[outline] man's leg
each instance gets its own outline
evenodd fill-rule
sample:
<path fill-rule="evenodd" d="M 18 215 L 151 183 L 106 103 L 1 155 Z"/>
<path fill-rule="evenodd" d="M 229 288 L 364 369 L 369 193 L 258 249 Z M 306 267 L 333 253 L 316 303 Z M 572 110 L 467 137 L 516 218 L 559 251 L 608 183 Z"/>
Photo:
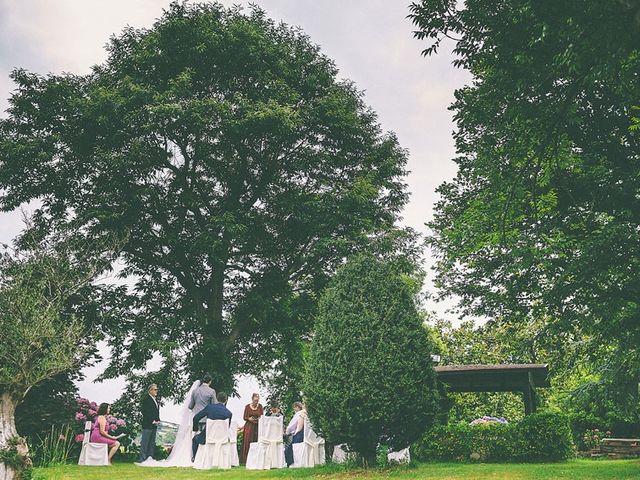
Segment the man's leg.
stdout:
<path fill-rule="evenodd" d="M 148 446 L 151 434 L 151 429 L 143 429 L 142 431 L 140 447 L 139 461 L 144 462 L 147 457 Z"/>
<path fill-rule="evenodd" d="M 193 437 L 192 442 L 192 462 L 196 460 L 195 459 L 199 445 L 205 443 L 204 441 L 206 434 L 204 427 L 200 432 Z"/>
<path fill-rule="evenodd" d="M 156 440 L 157 428 L 155 428 L 151 430 L 150 438 L 148 446 L 147 455 L 149 457 L 153 457 L 155 453 Z"/>

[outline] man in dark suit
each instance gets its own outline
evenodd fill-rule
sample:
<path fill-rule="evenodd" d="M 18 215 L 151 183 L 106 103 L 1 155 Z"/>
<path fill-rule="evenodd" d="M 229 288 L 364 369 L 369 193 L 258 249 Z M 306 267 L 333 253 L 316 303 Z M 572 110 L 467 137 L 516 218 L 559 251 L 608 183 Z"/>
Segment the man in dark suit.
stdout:
<path fill-rule="evenodd" d="M 227 396 L 225 392 L 218 392 L 217 397 L 218 403 L 210 404 L 208 405 L 195 415 L 193 419 L 193 431 L 196 432 L 199 430 L 199 421 L 203 418 L 214 420 L 224 420 L 231 419 L 232 413 L 226 408 Z M 192 461 L 194 461 L 199 445 L 204 444 L 206 439 L 206 425 L 200 433 L 194 436 L 192 442 Z"/>
<path fill-rule="evenodd" d="M 143 398 L 142 405 L 142 435 L 140 449 L 139 461 L 144 462 L 148 457 L 152 457 L 154 452 L 155 447 L 157 427 L 160 422 L 159 415 L 159 405 L 156 398 L 158 392 L 158 388 L 156 384 L 151 384 L 148 389 L 148 394 Z"/>

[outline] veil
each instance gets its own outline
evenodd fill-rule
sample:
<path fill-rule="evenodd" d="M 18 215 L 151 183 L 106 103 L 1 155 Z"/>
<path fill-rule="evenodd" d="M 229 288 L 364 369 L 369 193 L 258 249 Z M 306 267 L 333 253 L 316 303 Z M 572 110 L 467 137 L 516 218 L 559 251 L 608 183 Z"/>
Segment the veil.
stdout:
<path fill-rule="evenodd" d="M 192 454 L 192 421 L 194 413 L 189 407 L 190 402 L 193 391 L 201 385 L 200 380 L 196 380 L 192 385 L 181 405 L 180 422 L 176 436 L 175 442 L 169 455 L 166 460 L 155 460 L 152 458 L 147 458 L 143 463 L 137 463 L 138 466 L 149 467 L 190 467 L 193 465 L 191 460 Z"/>

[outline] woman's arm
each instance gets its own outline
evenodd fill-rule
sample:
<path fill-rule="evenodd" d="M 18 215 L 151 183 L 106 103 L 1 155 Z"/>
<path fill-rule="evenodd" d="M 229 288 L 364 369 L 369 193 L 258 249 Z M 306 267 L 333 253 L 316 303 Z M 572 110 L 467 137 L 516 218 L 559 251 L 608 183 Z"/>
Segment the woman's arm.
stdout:
<path fill-rule="evenodd" d="M 108 434 L 106 430 L 106 419 L 103 415 L 98 417 L 98 422 L 100 434 L 102 436 L 111 439 L 116 440 L 116 438 Z"/>

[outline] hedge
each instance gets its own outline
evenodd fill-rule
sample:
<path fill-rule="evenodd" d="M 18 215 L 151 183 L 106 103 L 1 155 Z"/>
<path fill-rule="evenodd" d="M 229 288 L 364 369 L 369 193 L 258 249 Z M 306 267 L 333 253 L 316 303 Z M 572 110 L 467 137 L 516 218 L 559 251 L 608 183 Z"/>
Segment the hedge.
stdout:
<path fill-rule="evenodd" d="M 542 412 L 527 416 L 518 424 L 483 424 L 472 426 L 462 423 L 436 426 L 425 433 L 421 439 L 412 445 L 412 457 L 418 460 L 452 460 L 465 461 L 472 460 L 490 462 L 520 461 L 529 462 L 565 460 L 574 454 L 575 449 L 568 418 L 563 414 L 552 412 Z"/>

